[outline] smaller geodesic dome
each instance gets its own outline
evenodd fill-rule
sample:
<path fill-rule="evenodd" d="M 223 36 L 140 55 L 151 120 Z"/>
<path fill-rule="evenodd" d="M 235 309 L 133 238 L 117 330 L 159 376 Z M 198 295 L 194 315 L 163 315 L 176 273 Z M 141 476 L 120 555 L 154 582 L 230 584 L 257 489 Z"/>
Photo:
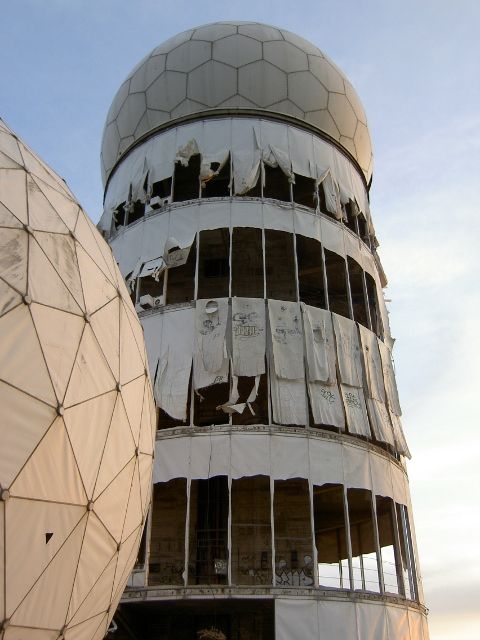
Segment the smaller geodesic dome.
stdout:
<path fill-rule="evenodd" d="M 111 251 L 61 179 L 46 166 L 0 120 L 0 620 L 4 640 L 100 639 L 104 636 L 135 561 L 150 499 L 155 415 L 142 330 Z"/>

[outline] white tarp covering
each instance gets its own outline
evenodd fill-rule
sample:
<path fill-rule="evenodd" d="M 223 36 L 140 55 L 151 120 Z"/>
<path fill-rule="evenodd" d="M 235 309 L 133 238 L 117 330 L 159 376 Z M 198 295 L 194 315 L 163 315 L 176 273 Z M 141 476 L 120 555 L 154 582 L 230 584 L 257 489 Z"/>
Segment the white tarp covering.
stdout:
<path fill-rule="evenodd" d="M 243 298 L 233 297 L 232 302 L 232 373 L 237 376 L 257 376 L 265 373 L 266 324 L 264 299 L 254 298 Z"/>
<path fill-rule="evenodd" d="M 226 334 L 228 319 L 228 298 L 196 300 L 195 321 L 194 385 L 195 389 L 205 388 L 213 384 L 228 382 L 229 362 L 226 347 Z"/>
<path fill-rule="evenodd" d="M 332 313 L 333 323 L 335 333 L 340 380 L 343 384 L 359 388 L 363 388 L 363 377 L 360 346 L 358 336 L 357 326 L 355 322 L 338 314 Z"/>
<path fill-rule="evenodd" d="M 169 415 L 173 418 L 185 421 L 188 392 L 193 353 L 195 313 L 195 309 L 189 307 L 164 314 L 160 353 L 156 370 L 154 384 L 154 393 L 157 404 Z M 180 341 L 177 336 L 183 336 Z"/>
<path fill-rule="evenodd" d="M 364 397 L 363 389 L 342 384 L 340 386 L 346 414 L 348 429 L 351 433 L 368 437 L 371 435 Z"/>
<path fill-rule="evenodd" d="M 325 202 L 327 210 L 335 216 L 338 220 L 342 220 L 342 212 L 340 198 L 339 188 L 332 176 L 329 170 L 324 177 L 319 179 L 323 188 L 325 196 Z"/>
<path fill-rule="evenodd" d="M 300 425 L 305 425 L 307 421 L 307 414 L 305 390 L 305 385 L 303 380 L 290 380 L 278 377 L 272 365 L 270 368 L 270 381 L 273 421 L 278 424 L 287 425 L 291 424 Z"/>
<path fill-rule="evenodd" d="M 377 440 L 387 443 L 393 446 L 395 445 L 394 436 L 389 412 L 385 404 L 373 398 L 366 398 L 367 408 L 371 426 Z"/>
<path fill-rule="evenodd" d="M 345 429 L 345 419 L 343 405 L 337 382 L 336 371 L 336 359 L 334 335 L 331 315 L 329 311 L 309 306 L 302 303 L 308 371 L 308 388 L 312 412 L 315 424 L 323 424 L 332 425 L 342 429 Z"/>
<path fill-rule="evenodd" d="M 361 325 L 358 325 L 360 333 L 361 343 L 367 382 L 368 396 L 384 403 L 386 398 L 383 376 L 382 362 L 378 346 L 378 340 L 375 334 Z"/>
<path fill-rule="evenodd" d="M 275 300 L 268 300 L 269 316 L 275 374 L 280 378 L 291 380 L 304 379 L 303 340 L 303 332 L 299 303 Z"/>
<path fill-rule="evenodd" d="M 266 120 L 224 118 L 180 125 L 174 129 L 159 133 L 134 149 L 122 161 L 112 174 L 107 187 L 105 201 L 105 213 L 101 221 L 101 228 L 109 231 L 112 212 L 119 204 L 127 200 L 130 183 L 134 194 L 141 194 L 147 171 L 149 184 L 173 175 L 174 162 L 179 161 L 186 165 L 192 156 L 198 153 L 202 155 L 202 179 L 207 179 L 220 170 L 212 171 L 211 166 L 212 162 L 223 164 L 231 152 L 235 195 L 242 195 L 249 191 L 260 179 L 262 155 L 265 162 L 273 166 L 280 166 L 289 178 L 293 177 L 292 168 L 296 173 L 318 179 L 328 170 L 331 176 L 331 184 L 326 183 L 328 207 L 336 217 L 341 217 L 340 193 L 344 202 L 349 200 L 356 201 L 367 219 L 369 228 L 373 230 L 369 213 L 368 196 L 361 177 L 348 159 L 338 150 L 312 133 L 305 132 L 293 126 Z"/>
<path fill-rule="evenodd" d="M 387 346 L 380 340 L 378 340 L 378 345 L 380 352 L 382 364 L 384 380 L 388 405 L 391 411 L 397 416 L 401 416 L 401 411 L 393 366 L 391 353 Z"/>

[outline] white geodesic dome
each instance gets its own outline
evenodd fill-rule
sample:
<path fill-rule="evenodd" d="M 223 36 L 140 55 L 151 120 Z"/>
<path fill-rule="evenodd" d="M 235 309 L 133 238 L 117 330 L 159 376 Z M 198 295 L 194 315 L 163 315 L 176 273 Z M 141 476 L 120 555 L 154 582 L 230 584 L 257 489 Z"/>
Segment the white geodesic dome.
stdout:
<path fill-rule="evenodd" d="M 182 32 L 157 47 L 136 66 L 119 88 L 108 113 L 102 141 L 102 172 L 105 181 L 120 157 L 138 139 L 159 127 L 187 116 L 215 110 L 230 110 L 235 113 L 250 110 L 286 115 L 307 123 L 337 142 L 357 161 L 368 183 L 372 174 L 372 148 L 365 112 L 356 91 L 340 69 L 317 47 L 296 34 L 264 24 L 248 22 L 217 22 Z"/>
<path fill-rule="evenodd" d="M 136 559 L 150 497 L 155 415 L 142 330 L 111 251 L 63 182 L 0 121 L 0 598 L 0 627 L 4 640 L 90 640 L 103 638 Z"/>

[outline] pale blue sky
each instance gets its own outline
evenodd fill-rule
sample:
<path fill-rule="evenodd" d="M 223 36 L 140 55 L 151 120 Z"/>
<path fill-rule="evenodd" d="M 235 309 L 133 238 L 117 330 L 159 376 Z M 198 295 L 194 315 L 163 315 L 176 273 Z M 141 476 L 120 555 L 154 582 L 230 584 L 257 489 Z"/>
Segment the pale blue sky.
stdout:
<path fill-rule="evenodd" d="M 372 210 L 384 265 L 388 276 L 392 331 L 397 340 L 395 355 L 405 428 L 414 457 L 409 465 L 416 525 L 432 640 L 478 640 L 480 636 L 480 591 L 479 422 L 478 417 L 480 352 L 478 318 L 480 314 L 478 240 L 480 233 L 479 190 L 480 146 L 480 1 L 408 0 L 346 0 L 289 2 L 281 0 L 231 2 L 138 0 L 18 0 L 3 3 L 0 30 L 0 116 L 64 178 L 95 222 L 100 217 L 102 197 L 99 164 L 101 132 L 110 101 L 129 70 L 154 46 L 183 29 L 218 20 L 239 19 L 266 22 L 294 31 L 315 43 L 337 62 L 358 90 L 367 112 L 375 150 Z"/>

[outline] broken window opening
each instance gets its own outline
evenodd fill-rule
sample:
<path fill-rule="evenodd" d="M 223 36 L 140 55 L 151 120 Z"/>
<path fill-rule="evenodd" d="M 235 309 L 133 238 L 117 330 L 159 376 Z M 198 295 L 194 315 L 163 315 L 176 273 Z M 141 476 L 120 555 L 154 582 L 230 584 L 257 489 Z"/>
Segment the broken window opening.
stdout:
<path fill-rule="evenodd" d="M 371 323 L 371 330 L 381 339 L 383 339 L 383 334 L 381 318 L 380 318 L 378 301 L 376 284 L 374 278 L 367 272 L 365 272 L 366 287 Z"/>
<path fill-rule="evenodd" d="M 295 181 L 292 186 L 293 194 L 293 201 L 298 204 L 314 209 L 315 209 L 318 197 L 317 194 L 316 184 L 314 179 L 297 174 L 294 174 L 295 178 Z"/>
<path fill-rule="evenodd" d="M 357 221 L 358 216 L 354 212 L 354 207 L 350 201 L 345 204 L 345 210 L 346 218 L 344 221 L 345 225 L 354 233 L 358 236 L 358 219 Z"/>
<path fill-rule="evenodd" d="M 196 242 L 194 241 L 190 249 L 187 261 L 182 265 L 167 269 L 166 296 L 166 304 L 174 304 L 188 302 L 194 299 L 196 262 Z"/>
<path fill-rule="evenodd" d="M 184 166 L 181 162 L 175 162 L 173 185 L 173 201 L 178 202 L 199 198 L 200 182 L 200 167 L 201 159 L 200 154 L 191 155 L 188 165 Z"/>
<path fill-rule="evenodd" d="M 268 424 L 268 387 L 267 374 L 262 374 L 260 378 L 257 397 L 251 404 L 253 414 L 247 405 L 242 414 L 234 412 L 232 415 L 232 424 L 237 425 L 245 425 Z M 238 386 L 239 398 L 237 403 L 242 403 L 246 401 L 255 384 L 255 377 L 242 376 L 238 378 Z"/>
<path fill-rule="evenodd" d="M 146 551 L 147 529 L 147 519 L 144 525 L 141 539 L 140 544 L 135 563 L 135 566 L 141 567 L 145 564 L 146 558 Z"/>
<path fill-rule="evenodd" d="M 270 504 L 270 479 L 264 475 L 237 479 L 233 479 L 231 496 L 232 512 L 231 538 L 232 550 L 232 583 L 240 585 L 271 586 L 272 582 L 272 564 Z"/>
<path fill-rule="evenodd" d="M 357 217 L 358 225 L 358 236 L 362 239 L 364 243 L 370 246 L 370 240 L 368 230 L 367 222 L 363 213 L 361 211 Z"/>
<path fill-rule="evenodd" d="M 327 215 L 332 216 L 332 214 L 327 210 L 325 193 L 323 183 L 318 184 L 318 207 L 321 213 L 323 213 Z"/>
<path fill-rule="evenodd" d="M 128 214 L 127 225 L 129 225 L 135 222 L 141 218 L 145 215 L 145 203 L 140 201 L 141 200 L 137 200 L 130 205 L 130 210 Z"/>
<path fill-rule="evenodd" d="M 152 301 L 149 301 L 153 307 L 163 304 L 164 282 L 165 276 L 165 272 L 163 272 L 158 276 L 158 281 L 151 276 L 142 277 L 137 279 L 138 297 L 139 303 L 142 304 L 141 298 L 144 296 L 151 296 Z"/>
<path fill-rule="evenodd" d="M 125 225 L 125 208 L 126 202 L 123 202 L 117 206 L 113 213 L 113 218 L 114 226 L 116 230 L 120 227 Z"/>
<path fill-rule="evenodd" d="M 315 541 L 317 552 L 319 587 L 326 587 L 344 589 L 350 589 L 350 579 L 344 505 L 344 497 L 343 486 L 338 484 L 325 484 L 321 486 L 313 486 L 313 504 Z"/>
<path fill-rule="evenodd" d="M 353 589 L 380 592 L 377 554 L 374 531 L 372 504 L 372 494 L 368 489 L 347 489 L 348 510 L 350 525 L 350 533 L 352 553 Z"/>
<path fill-rule="evenodd" d="M 198 390 L 194 395 L 194 415 L 193 422 L 195 426 L 205 426 L 227 424 L 229 423 L 229 415 L 220 409 L 216 408 L 228 402 L 230 393 L 230 386 L 228 382 L 216 384 Z"/>
<path fill-rule="evenodd" d="M 253 297 L 264 298 L 264 279 L 263 256 L 262 230 L 255 228 L 239 227 L 233 229 L 232 236 L 232 296 L 245 297 Z"/>
<path fill-rule="evenodd" d="M 223 228 L 219 229 L 200 231 L 199 263 L 198 284 L 198 298 L 223 297 L 229 297 L 229 272 L 230 232 L 228 228 Z"/>
<path fill-rule="evenodd" d="M 297 235 L 296 242 L 298 269 L 299 291 L 300 301 L 312 306 L 326 309 L 326 304 L 323 274 L 322 249 L 320 242 L 314 239 L 305 236 Z"/>
<path fill-rule="evenodd" d="M 384 589 L 386 593 L 398 595 L 402 595 L 402 574 L 401 559 L 395 535 L 394 520 L 395 509 L 393 501 L 390 497 L 376 496 L 376 508 L 381 562 L 384 584 Z"/>
<path fill-rule="evenodd" d="M 231 171 L 230 154 L 227 160 L 221 170 L 202 186 L 202 198 L 225 197 L 230 197 Z M 210 166 L 212 171 L 218 171 L 220 163 L 216 162 L 212 162 Z"/>
<path fill-rule="evenodd" d="M 177 478 L 166 482 L 158 483 L 153 486 L 152 517 L 150 544 L 149 573 L 148 585 L 184 585 L 183 575 L 185 562 L 185 526 L 187 507 L 187 487 L 185 478 Z"/>
<path fill-rule="evenodd" d="M 327 284 L 329 307 L 330 311 L 346 317 L 350 317 L 346 275 L 346 264 L 344 258 L 335 253 L 328 250 L 324 249 Z"/>
<path fill-rule="evenodd" d="M 293 240 L 293 235 L 284 231 L 272 230 L 265 230 L 266 282 L 266 288 L 267 298 L 289 301 L 297 301 L 297 290 L 295 272 L 295 262 Z"/>
<path fill-rule="evenodd" d="M 169 177 L 153 183 L 150 198 L 149 204 L 151 208 L 158 209 L 162 207 L 167 205 L 171 200 L 172 182 L 172 177 Z"/>
<path fill-rule="evenodd" d="M 228 578 L 228 527 L 229 499 L 228 480 L 226 476 L 218 476 L 208 479 L 192 480 L 190 495 L 190 519 L 188 584 L 227 584 Z"/>
<path fill-rule="evenodd" d="M 279 166 L 275 167 L 271 167 L 267 165 L 264 165 L 265 179 L 263 190 L 263 197 L 289 202 L 291 201 L 290 183 L 288 178 Z"/>
<path fill-rule="evenodd" d="M 396 504 L 396 512 L 397 526 L 400 540 L 401 562 L 405 595 L 406 599 L 416 600 L 418 597 L 417 590 L 415 561 L 409 521 L 406 505 Z"/>
<path fill-rule="evenodd" d="M 314 587 L 313 568 L 313 552 L 311 530 L 309 489 L 307 480 L 296 478 L 285 480 L 275 480 L 274 487 L 274 521 L 275 543 L 275 586 L 294 587 Z"/>
<path fill-rule="evenodd" d="M 353 314 L 353 319 L 357 322 L 368 328 L 367 306 L 363 276 L 363 270 L 359 264 L 352 258 L 349 255 L 347 258 L 349 279 Z"/>

